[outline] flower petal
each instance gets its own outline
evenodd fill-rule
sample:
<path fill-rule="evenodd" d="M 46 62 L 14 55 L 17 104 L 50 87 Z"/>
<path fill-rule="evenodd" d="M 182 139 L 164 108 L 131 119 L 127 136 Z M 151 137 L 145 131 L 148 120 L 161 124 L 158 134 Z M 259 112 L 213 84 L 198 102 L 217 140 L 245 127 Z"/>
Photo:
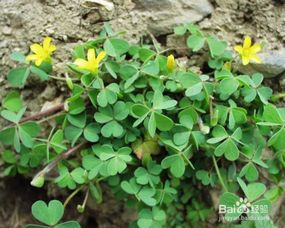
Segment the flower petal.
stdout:
<path fill-rule="evenodd" d="M 88 66 L 88 62 L 86 60 L 82 59 L 76 59 L 74 63 L 76 65 L 80 68 L 86 68 Z"/>
<path fill-rule="evenodd" d="M 33 61 L 37 59 L 39 57 L 37 55 L 33 54 L 29 55 L 26 57 L 27 62 L 28 61 Z"/>
<path fill-rule="evenodd" d="M 251 60 L 252 60 L 257 63 L 261 63 L 262 62 L 260 57 L 256 55 L 252 55 L 254 56 L 251 56 Z"/>
<path fill-rule="evenodd" d="M 260 51 L 261 49 L 261 45 L 257 43 L 253 45 L 250 49 L 250 50 L 252 53 L 256 53 Z"/>
<path fill-rule="evenodd" d="M 248 57 L 244 57 L 243 55 L 242 60 L 242 64 L 244 65 L 248 65 L 250 61 L 250 58 Z"/>
<path fill-rule="evenodd" d="M 243 47 L 240 45 L 238 45 L 234 47 L 234 50 L 241 55 L 243 52 Z"/>
<path fill-rule="evenodd" d="M 38 44 L 32 44 L 30 47 L 30 48 L 32 51 L 33 52 L 37 54 L 41 55 L 44 51 L 42 46 Z"/>
<path fill-rule="evenodd" d="M 167 68 L 170 72 L 171 71 L 175 68 L 175 60 L 173 55 L 172 54 L 168 56 L 167 59 Z"/>
<path fill-rule="evenodd" d="M 252 42 L 250 37 L 248 36 L 246 36 L 244 40 L 243 47 L 244 48 L 250 48 Z"/>
<path fill-rule="evenodd" d="M 38 66 L 40 66 L 43 61 L 43 59 L 41 57 L 39 60 L 38 58 L 35 62 L 35 65 Z"/>
<path fill-rule="evenodd" d="M 96 60 L 96 56 L 95 51 L 94 49 L 88 49 L 87 58 L 89 63 L 90 62 L 94 62 Z"/>
<path fill-rule="evenodd" d="M 52 39 L 49 37 L 45 37 L 43 43 L 43 48 L 44 50 L 48 50 L 50 46 L 50 44 Z"/>
<path fill-rule="evenodd" d="M 99 66 L 99 64 L 106 55 L 106 52 L 105 51 L 101 51 L 98 55 L 98 57 L 96 58 L 96 62 Z"/>
<path fill-rule="evenodd" d="M 49 49 L 47 50 L 49 54 L 50 54 L 56 50 L 56 46 L 54 45 L 50 45 Z"/>

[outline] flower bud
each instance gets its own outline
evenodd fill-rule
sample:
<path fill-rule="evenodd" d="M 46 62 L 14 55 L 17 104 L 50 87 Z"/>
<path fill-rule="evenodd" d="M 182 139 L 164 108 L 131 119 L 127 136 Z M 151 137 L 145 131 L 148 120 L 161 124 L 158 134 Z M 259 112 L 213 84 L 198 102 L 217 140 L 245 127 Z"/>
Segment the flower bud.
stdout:
<path fill-rule="evenodd" d="M 40 188 L 44 185 L 44 181 L 45 181 L 44 175 L 40 174 L 42 175 L 38 175 L 34 177 L 30 184 L 35 187 Z"/>

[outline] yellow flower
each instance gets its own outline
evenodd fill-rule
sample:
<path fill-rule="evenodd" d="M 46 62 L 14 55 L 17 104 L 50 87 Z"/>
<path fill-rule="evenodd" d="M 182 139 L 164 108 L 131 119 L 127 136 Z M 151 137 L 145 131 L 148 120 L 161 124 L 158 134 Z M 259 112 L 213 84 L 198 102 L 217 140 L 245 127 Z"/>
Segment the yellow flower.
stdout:
<path fill-rule="evenodd" d="M 168 56 L 167 59 L 167 68 L 169 71 L 173 71 L 176 65 L 175 60 L 173 55 L 172 54 Z"/>
<path fill-rule="evenodd" d="M 40 66 L 44 61 L 49 62 L 51 61 L 51 54 L 56 50 L 56 46 L 51 44 L 51 38 L 49 37 L 48 37 L 44 38 L 44 39 L 42 47 L 41 45 L 36 43 L 31 45 L 30 47 L 31 51 L 35 54 L 31 54 L 26 57 L 26 60 L 29 61 L 34 61 L 36 66 Z"/>
<path fill-rule="evenodd" d="M 106 55 L 106 53 L 105 51 L 101 51 L 96 58 L 95 50 L 93 49 L 88 49 L 87 56 L 87 60 L 83 59 L 76 59 L 74 63 L 76 65 L 81 69 L 83 70 L 87 70 L 91 72 L 92 73 L 96 74 L 98 71 L 99 65 L 102 60 Z"/>
<path fill-rule="evenodd" d="M 261 45 L 257 43 L 253 45 L 252 44 L 251 38 L 248 36 L 246 36 L 244 41 L 243 46 L 239 45 L 235 46 L 234 48 L 236 52 L 238 52 L 242 60 L 243 65 L 246 65 L 252 60 L 257 63 L 260 63 L 261 61 L 260 57 L 255 54 L 261 50 Z"/>

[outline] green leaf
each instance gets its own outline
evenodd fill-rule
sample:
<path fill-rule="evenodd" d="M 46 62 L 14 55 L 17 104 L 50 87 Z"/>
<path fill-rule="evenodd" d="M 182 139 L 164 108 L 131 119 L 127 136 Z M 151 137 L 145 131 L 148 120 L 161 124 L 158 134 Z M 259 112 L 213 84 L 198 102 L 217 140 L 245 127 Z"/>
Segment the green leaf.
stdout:
<path fill-rule="evenodd" d="M 121 66 L 120 65 L 120 69 L 119 72 L 120 76 L 123 80 L 127 80 L 133 77 L 138 71 L 137 67 L 133 65 L 129 64 L 125 64 Z"/>
<path fill-rule="evenodd" d="M 81 59 L 85 59 L 85 53 L 84 46 L 82 45 L 76 45 L 73 49 L 73 53 L 72 51 L 73 57 L 74 59 L 81 58 Z"/>
<path fill-rule="evenodd" d="M 4 144 L 5 145 L 13 145 L 14 141 L 14 137 L 15 133 L 16 132 L 14 127 L 10 128 L 4 129 L 0 131 L 0 142 Z"/>
<path fill-rule="evenodd" d="M 189 86 L 187 86 L 187 91 L 186 89 L 185 95 L 189 97 L 194 96 L 198 94 L 202 91 L 203 85 L 201 80 L 199 76 L 195 74 L 189 74 L 187 80 L 189 84 Z"/>
<path fill-rule="evenodd" d="M 48 75 L 46 72 L 39 68 L 34 66 L 31 66 L 30 68 L 31 72 L 38 76 L 40 79 L 41 80 L 43 81 L 48 79 L 49 76 Z"/>
<path fill-rule="evenodd" d="M 247 189 L 245 193 L 247 197 L 250 201 L 253 201 L 257 199 L 264 194 L 266 190 L 266 186 L 262 183 L 252 183 L 247 186 Z"/>
<path fill-rule="evenodd" d="M 154 197 L 155 193 L 156 193 L 155 189 L 150 188 L 146 187 L 144 187 L 139 191 L 138 196 L 146 205 L 151 206 L 151 207 L 156 205 L 157 202 L 155 198 Z"/>
<path fill-rule="evenodd" d="M 87 173 L 86 172 L 83 168 L 79 167 L 77 167 L 77 168 L 73 170 L 70 174 L 74 181 L 78 184 L 84 184 L 85 182 L 85 178 Z"/>
<path fill-rule="evenodd" d="M 241 177 L 245 176 L 245 178 L 249 181 L 256 181 L 258 179 L 259 173 L 257 169 L 254 164 L 250 162 L 251 163 L 248 163 L 244 166 L 240 172 L 239 176 Z"/>
<path fill-rule="evenodd" d="M 125 162 L 119 157 L 115 156 L 117 157 L 115 157 L 111 159 L 110 160 L 107 166 L 107 168 L 109 175 L 113 176 L 117 174 L 117 173 L 121 173 L 125 170 L 127 166 Z"/>
<path fill-rule="evenodd" d="M 52 226 L 56 225 L 60 220 L 62 217 L 64 212 L 64 208 L 61 202 L 57 200 L 54 200 L 50 201 L 48 205 L 43 201 L 40 200 L 40 201 L 35 202 L 32 206 L 32 213 L 35 218 L 39 221 L 47 225 Z"/>
<path fill-rule="evenodd" d="M 17 161 L 15 154 L 11 151 L 9 150 L 5 150 L 2 155 L 2 157 L 3 161 L 4 161 L 9 164 L 15 164 Z"/>
<path fill-rule="evenodd" d="M 264 121 L 271 123 L 278 124 L 278 125 L 282 125 L 284 122 L 284 120 L 283 120 L 281 115 L 278 110 L 274 105 L 270 104 L 269 104 L 264 107 L 263 117 Z"/>
<path fill-rule="evenodd" d="M 97 142 L 99 139 L 98 133 L 100 132 L 100 126 L 94 123 L 89 123 L 91 124 L 88 124 L 86 128 L 85 127 L 83 134 L 84 132 L 84 137 L 87 141 L 92 142 Z"/>
<path fill-rule="evenodd" d="M 105 108 L 99 108 L 99 112 L 96 112 L 94 115 L 95 120 L 99 123 L 106 123 L 111 121 L 112 119 L 113 121 L 113 111 L 111 107 L 109 106 Z"/>
<path fill-rule="evenodd" d="M 234 77 L 232 73 L 228 70 L 224 69 L 223 69 L 219 71 L 215 71 L 215 79 L 217 80 L 221 80 L 227 78 L 232 78 Z"/>
<path fill-rule="evenodd" d="M 98 93 L 97 100 L 98 103 L 100 105 L 98 106 L 105 107 L 109 104 L 114 104 L 117 100 L 117 96 L 116 92 L 115 92 L 111 90 L 107 88 L 109 87 L 107 87 L 103 89 Z"/>
<path fill-rule="evenodd" d="M 137 183 L 136 185 L 135 179 L 131 179 L 128 183 L 128 181 L 122 181 L 121 183 L 121 187 L 126 193 L 131 194 L 137 194 L 140 188 L 140 187 Z"/>
<path fill-rule="evenodd" d="M 111 62 L 105 62 L 104 64 L 107 70 L 113 78 L 117 79 L 117 73 L 119 70 L 119 64 L 118 64 L 115 62 L 109 61 Z"/>
<path fill-rule="evenodd" d="M 64 132 L 66 139 L 70 141 L 73 147 L 83 132 L 83 129 L 75 127 L 70 125 L 71 126 L 66 127 L 64 130 Z"/>
<path fill-rule="evenodd" d="M 268 100 L 271 98 L 272 94 L 272 89 L 267 87 L 261 87 L 257 89 L 257 93 L 262 103 L 267 104 L 268 104 Z"/>
<path fill-rule="evenodd" d="M 218 40 L 215 36 L 211 35 L 212 36 L 207 37 L 207 40 L 211 55 L 212 58 L 217 57 L 223 54 L 227 46 L 226 42 Z"/>
<path fill-rule="evenodd" d="M 102 198 L 102 190 L 100 188 L 99 184 L 95 186 L 94 184 L 90 182 L 89 184 L 89 188 L 91 195 L 93 198 L 94 199 L 95 199 L 97 203 L 101 203 L 103 199 Z"/>
<path fill-rule="evenodd" d="M 202 36 L 198 34 L 194 34 L 190 36 L 187 39 L 187 46 L 193 50 L 195 52 L 201 49 L 202 48 L 203 48 L 205 42 L 205 38 Z"/>
<path fill-rule="evenodd" d="M 14 112 L 18 112 L 23 106 L 23 104 L 20 95 L 17 91 L 11 91 L 11 92 L 7 94 L 5 98 L 4 98 L 2 102 L 2 106 L 10 111 Z"/>
<path fill-rule="evenodd" d="M 170 171 L 173 176 L 179 178 L 184 175 L 185 169 L 185 164 L 183 158 L 179 155 L 171 155 L 164 158 L 161 163 L 161 166 L 163 169 L 170 168 Z"/>
<path fill-rule="evenodd" d="M 263 75 L 259 73 L 256 73 L 252 75 L 252 80 L 254 84 L 255 88 L 256 87 L 260 86 L 262 82 L 264 77 L 263 76 Z"/>
<path fill-rule="evenodd" d="M 141 48 L 139 51 L 139 56 L 141 60 L 145 62 L 145 61 L 150 59 L 151 57 L 155 56 L 156 53 L 154 51 L 147 48 Z"/>
<path fill-rule="evenodd" d="M 256 97 L 257 95 L 257 93 L 255 89 L 248 87 L 246 87 L 242 89 L 242 93 L 244 97 L 244 100 L 248 103 L 252 102 Z"/>
<path fill-rule="evenodd" d="M 16 61 L 20 63 L 27 63 L 26 58 L 24 54 L 20 52 L 12 52 L 11 56 L 10 54 L 10 59 L 14 61 Z"/>
<path fill-rule="evenodd" d="M 168 117 L 160 113 L 156 112 L 154 112 L 155 119 L 156 125 L 157 128 L 161 131 L 166 131 L 170 130 L 173 126 L 174 124 L 172 120 Z"/>
<path fill-rule="evenodd" d="M 67 118 L 70 123 L 74 126 L 80 128 L 84 128 L 86 123 L 86 113 L 84 112 L 81 113 L 76 115 L 67 115 Z"/>
<path fill-rule="evenodd" d="M 68 110 L 69 114 L 74 115 L 76 115 L 82 113 L 85 109 L 85 104 L 82 98 L 79 98 L 73 101 L 70 101 L 68 104 Z"/>
<path fill-rule="evenodd" d="M 142 67 L 141 71 L 142 73 L 154 76 L 158 75 L 160 68 L 159 70 L 159 66 L 158 61 L 150 61 Z"/>
<path fill-rule="evenodd" d="M 156 125 L 155 114 L 156 113 L 152 112 L 149 119 L 148 124 L 148 131 L 151 137 L 154 137 L 156 130 Z"/>
<path fill-rule="evenodd" d="M 31 137 L 36 137 L 40 132 L 40 128 L 39 124 L 38 124 L 35 122 L 27 122 L 22 124 L 21 123 L 21 128 L 25 130 Z"/>
<path fill-rule="evenodd" d="M 265 198 L 269 200 L 274 203 L 275 202 L 281 197 L 283 193 L 283 189 L 281 187 L 277 186 L 276 186 L 274 187 L 273 187 L 270 189 L 264 194 Z"/>
<path fill-rule="evenodd" d="M 127 89 L 138 79 L 140 75 L 139 72 L 136 72 L 132 77 L 127 80 L 124 87 L 126 88 L 124 89 Z"/>
<path fill-rule="evenodd" d="M 270 213 L 272 206 L 270 201 L 266 199 L 261 199 L 253 203 L 252 204 L 252 208 L 257 208 L 257 212 L 253 210 L 248 213 L 248 219 L 254 221 L 255 221 L 256 227 L 260 227 L 262 226 L 271 228 L 274 227 L 270 219 Z"/>
<path fill-rule="evenodd" d="M 142 167 L 137 168 L 134 174 L 136 178 L 137 183 L 143 185 L 145 185 L 149 183 L 153 188 L 154 186 L 154 185 L 158 184 L 160 180 L 159 176 L 157 176 L 161 171 L 161 167 L 158 165 L 153 164 L 147 168 L 149 169 L 147 170 Z"/>
<path fill-rule="evenodd" d="M 108 138 L 112 136 L 114 137 L 118 137 L 122 136 L 122 135 L 124 132 L 124 130 L 122 126 L 118 122 L 113 120 L 114 121 L 109 122 L 106 124 L 101 128 L 101 132 L 103 136 Z"/>
<path fill-rule="evenodd" d="M 141 228 L 162 228 L 165 223 L 166 217 L 166 215 L 164 211 L 156 207 L 154 207 L 153 206 L 152 211 L 149 209 L 142 209 L 139 213 L 139 218 L 137 222 L 138 227 Z"/>
<path fill-rule="evenodd" d="M 184 35 L 186 33 L 187 29 L 186 27 L 182 25 L 183 26 L 178 26 L 174 28 L 174 33 L 177 35 Z"/>
<path fill-rule="evenodd" d="M 129 114 L 129 110 L 127 106 L 124 102 L 120 101 L 118 101 L 114 106 L 114 111 L 113 109 L 114 114 L 114 118 L 119 121 L 121 121 L 127 118 L 128 114 Z"/>
<path fill-rule="evenodd" d="M 76 221 L 69 221 L 67 222 L 66 222 L 56 225 L 55 228 L 81 228 L 80 224 Z"/>
<path fill-rule="evenodd" d="M 20 121 L 19 117 L 15 113 L 8 110 L 5 110 L 1 111 L 1 116 L 5 119 L 14 123 L 18 123 Z"/>
<path fill-rule="evenodd" d="M 247 119 L 247 111 L 245 109 L 236 107 L 235 108 L 231 108 L 229 112 L 229 129 L 235 129 L 233 128 L 237 125 L 235 124 L 241 124 L 246 123 Z"/>
<path fill-rule="evenodd" d="M 246 185 L 244 181 L 240 178 L 238 176 L 237 180 L 242 189 L 246 196 L 249 200 L 250 202 L 254 201 L 264 194 L 266 190 L 266 186 L 262 183 L 251 183 L 248 185 Z"/>
<path fill-rule="evenodd" d="M 224 154 L 227 160 L 232 161 L 237 160 L 239 157 L 239 150 L 234 142 L 231 138 L 229 138 L 226 140 L 218 146 L 215 150 L 214 154 L 219 157 L 220 156 Z"/>
<path fill-rule="evenodd" d="M 118 58 L 119 57 L 123 54 L 127 52 L 128 52 L 129 48 L 129 44 L 125 40 L 113 38 L 109 38 L 111 39 L 106 39 L 106 41 L 104 43 L 104 49 L 107 53 L 110 56 Z"/>
<path fill-rule="evenodd" d="M 210 179 L 209 173 L 206 171 L 204 170 L 200 170 L 196 172 L 196 178 L 199 180 L 201 180 L 203 185 L 209 185 L 211 180 Z"/>
<path fill-rule="evenodd" d="M 9 71 L 7 78 L 9 83 L 13 86 L 17 86 L 21 87 L 24 86 L 25 83 L 30 73 L 30 68 L 28 67 L 18 67 L 20 68 L 16 68 Z"/>
<path fill-rule="evenodd" d="M 56 131 L 53 135 L 50 141 L 50 145 L 56 152 L 56 153 L 60 154 L 62 152 L 67 149 L 66 147 L 63 143 L 64 136 L 63 132 L 64 131 L 60 129 Z"/>
<path fill-rule="evenodd" d="M 149 108 L 143 105 L 137 104 L 138 105 L 133 105 L 131 109 L 132 111 L 132 115 L 137 118 L 139 118 L 133 123 L 133 127 L 135 127 L 139 125 L 139 124 L 143 122 L 150 112 Z"/>
<path fill-rule="evenodd" d="M 33 224 L 29 224 L 24 226 L 26 227 L 24 228 L 50 228 L 47 226 Z"/>
<path fill-rule="evenodd" d="M 280 150 L 285 149 L 284 138 L 285 140 L 285 128 L 282 128 L 278 131 L 270 138 L 268 142 L 268 146 L 273 146 L 276 150 Z"/>
<path fill-rule="evenodd" d="M 32 138 L 28 132 L 23 127 L 19 126 L 19 136 L 21 140 L 21 141 L 26 147 L 31 148 L 32 148 L 32 147 L 34 143 L 33 139 Z"/>
<path fill-rule="evenodd" d="M 132 110 L 132 114 L 136 117 L 140 117 L 144 115 L 149 112 L 149 108 L 143 105 L 139 104 L 134 104 L 131 109 Z"/>
<path fill-rule="evenodd" d="M 107 168 L 108 174 L 112 176 L 118 174 L 116 173 L 121 173 L 126 169 L 127 165 L 126 163 L 131 161 L 133 159 L 132 158 L 129 154 L 131 153 L 131 149 L 127 147 L 120 148 L 117 152 L 114 152 L 112 148 L 108 145 L 103 145 L 105 146 L 101 147 L 101 151 L 100 156 L 99 156 L 101 160 L 108 160 Z"/>
<path fill-rule="evenodd" d="M 83 166 L 86 170 L 90 170 L 89 174 L 88 175 L 88 179 L 91 180 L 95 178 L 99 173 L 103 175 L 103 171 L 102 167 L 104 166 L 104 162 L 97 158 L 92 155 L 88 155 L 83 157 Z"/>
<path fill-rule="evenodd" d="M 234 194 L 229 192 L 225 192 L 220 198 L 220 203 L 219 205 L 223 207 L 230 208 L 236 208 L 236 203 L 240 201 L 239 200 L 240 198 Z M 233 221 L 237 219 L 242 214 L 242 210 L 233 210 L 232 213 L 226 213 L 225 218 L 228 221 Z"/>
<path fill-rule="evenodd" d="M 60 188 L 65 188 L 74 189 L 76 188 L 76 184 L 67 168 L 68 167 L 62 166 L 59 169 L 59 176 L 54 180 L 55 184 L 56 182 Z"/>
<path fill-rule="evenodd" d="M 230 96 L 232 94 L 237 90 L 239 86 L 239 82 L 234 78 L 227 78 L 223 79 L 220 83 L 219 86 L 220 93 L 226 95 L 226 96 Z"/>

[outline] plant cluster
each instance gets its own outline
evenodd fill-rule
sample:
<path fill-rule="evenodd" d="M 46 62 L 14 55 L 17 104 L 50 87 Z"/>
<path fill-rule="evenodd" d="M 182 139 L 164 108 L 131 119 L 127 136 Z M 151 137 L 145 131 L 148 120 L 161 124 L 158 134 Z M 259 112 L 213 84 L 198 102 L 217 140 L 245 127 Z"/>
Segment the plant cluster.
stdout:
<path fill-rule="evenodd" d="M 47 180 L 62 188 L 68 189 L 73 191 L 64 203 L 65 207 L 75 194 L 81 191 L 86 194 L 82 204 L 77 207 L 82 214 L 89 196 L 99 203 L 103 200 L 102 185 L 107 186 L 116 198 L 137 210 L 138 218 L 131 226 L 141 228 L 184 227 L 205 222 L 210 218 L 218 217 L 217 206 L 210 197 L 210 192 L 221 191 L 219 203 L 233 208 L 240 197 L 246 197 L 252 207 L 256 205 L 263 205 L 269 208 L 284 191 L 280 185 L 283 175 L 282 171 L 285 165 L 285 108 L 280 108 L 271 103 L 272 90 L 262 84 L 263 74 L 243 75 L 231 66 L 238 64 L 240 55 L 243 64 L 260 60 L 256 54 L 262 47 L 257 44 L 252 45 L 250 37 L 246 37 L 244 44 L 235 48 L 239 55 L 235 55 L 227 44 L 214 36 L 205 34 L 192 24 L 180 26 L 174 29 L 177 35 L 188 35 L 187 45 L 193 52 L 208 51 L 208 65 L 201 72 L 193 71 L 191 67 L 182 66 L 172 55 L 166 56 L 172 50 L 163 50 L 158 42 L 153 38 L 153 45 L 133 45 L 120 38 L 120 34 L 114 32 L 106 23 L 98 38 L 76 46 L 73 51 L 74 62 L 67 64 L 68 72 L 65 77 L 52 76 L 52 60 L 51 55 L 56 49 L 49 38 L 44 39 L 43 46 L 34 43 L 30 48 L 33 53 L 27 57 L 17 52 L 11 55 L 12 60 L 19 62 L 20 66 L 10 71 L 7 78 L 12 86 L 23 87 L 29 75 L 37 75 L 40 80 L 55 79 L 66 81 L 71 94 L 64 103 L 32 115 L 25 114 L 27 107 L 18 91 L 11 91 L 2 101 L 1 116 L 11 123 L 0 131 L 0 142 L 6 147 L 1 156 L 5 166 L 4 175 L 32 174 L 38 171 L 31 183 L 34 187 L 42 187 Z M 56 225 L 63 215 L 63 205 L 57 201 L 51 201 L 48 206 L 41 200 L 33 205 L 32 212 L 36 219 L 51 227 L 78 227 L 77 223 Z M 242 222 L 257 227 L 261 223 L 272 224 L 266 213 L 258 211 L 253 215 L 249 213 L 247 217 L 256 216 L 261 219 Z M 226 222 L 236 220 L 245 212 L 240 210 L 236 213 L 227 212 L 223 216 Z M 46 120 L 55 120 L 51 127 L 47 127 Z"/>

